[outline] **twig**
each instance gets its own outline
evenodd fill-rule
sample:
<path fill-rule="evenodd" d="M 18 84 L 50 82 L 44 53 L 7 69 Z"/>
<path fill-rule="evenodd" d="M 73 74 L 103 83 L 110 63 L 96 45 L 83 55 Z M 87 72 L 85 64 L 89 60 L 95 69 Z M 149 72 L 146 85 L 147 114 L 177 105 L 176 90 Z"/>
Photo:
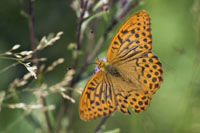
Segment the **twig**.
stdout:
<path fill-rule="evenodd" d="M 65 115 L 67 105 L 66 107 L 65 104 L 67 101 L 68 100 L 64 99 L 61 104 L 60 106 L 58 115 L 56 121 L 57 121 L 54 133 L 59 133 L 59 132 L 61 128 L 61 123 L 64 115 Z"/>
<path fill-rule="evenodd" d="M 120 13 L 118 14 L 120 15 L 116 16 L 117 17 L 113 19 L 111 24 L 107 29 L 104 34 L 104 38 L 106 38 L 108 34 L 112 29 L 119 21 L 120 20 L 126 16 L 130 11 L 131 10 L 136 7 L 140 0 L 135 0 L 133 3 L 126 8 Z"/>
<path fill-rule="evenodd" d="M 86 0 L 84 3 L 84 0 L 81 0 L 81 10 L 80 17 L 78 21 L 77 30 L 77 34 L 76 38 L 77 40 L 76 41 L 77 49 L 80 50 L 80 47 L 81 43 L 80 43 L 81 29 L 82 25 L 84 16 L 85 14 L 86 8 L 87 10 L 88 0 Z"/>
<path fill-rule="evenodd" d="M 80 6 L 81 8 L 80 15 L 77 25 L 76 43 L 76 52 L 78 52 L 81 48 L 81 42 L 80 44 L 81 36 L 81 29 L 85 13 L 87 9 L 88 4 L 88 0 L 81 0 L 81 4 Z M 57 118 L 57 122 L 55 132 L 59 132 L 61 126 L 61 122 L 63 117 L 65 114 L 68 106 L 70 106 L 70 104 L 68 104 L 68 100 L 64 99 L 62 103 L 61 104 L 59 111 L 59 114 Z M 77 57 L 72 60 L 72 65 L 71 67 L 75 70 L 77 66 L 78 62 L 78 58 Z M 69 86 L 69 87 L 73 87 L 74 83 L 72 80 Z M 72 95 L 72 91 L 70 91 L 68 95 L 70 96 Z"/>
<path fill-rule="evenodd" d="M 28 114 L 28 116 L 27 114 L 25 118 L 29 121 L 30 121 L 33 126 L 37 129 L 43 130 L 42 129 L 42 127 L 39 121 L 39 120 L 36 119 L 32 114 Z"/>
<path fill-rule="evenodd" d="M 81 36 L 81 30 L 84 17 L 87 7 L 88 3 L 88 0 L 85 0 L 85 3 L 84 0 L 81 0 L 81 9 L 80 7 L 81 11 L 77 26 L 76 42 L 76 47 L 77 53 L 81 48 L 81 42 L 80 44 Z M 75 69 L 76 69 L 77 61 L 78 63 L 78 59 L 77 56 L 74 60 L 73 58 L 72 64 L 72 68 Z"/>
<path fill-rule="evenodd" d="M 98 126 L 96 128 L 94 132 L 95 133 L 101 133 L 102 126 L 104 125 L 106 121 L 110 116 L 110 115 L 103 118 L 102 119 Z"/>
<path fill-rule="evenodd" d="M 22 7 L 24 11 L 28 16 L 29 27 L 30 37 L 31 48 L 33 51 L 36 47 L 35 42 L 35 34 L 34 19 L 34 6 L 33 4 L 34 0 L 29 0 L 29 10 L 27 10 L 25 4 L 24 0 L 19 1 L 21 2 Z M 44 115 L 47 123 L 49 133 L 53 132 L 52 131 L 52 128 L 49 117 L 48 116 L 48 112 L 46 111 L 44 111 Z M 43 96 L 42 98 L 42 102 L 43 106 L 46 106 L 46 100 Z M 33 55 L 33 60 L 38 58 L 37 52 L 36 51 Z M 37 67 L 38 67 L 38 62 L 34 62 Z"/>
<path fill-rule="evenodd" d="M 14 67 L 20 63 L 16 62 L 12 64 L 1 70 L 0 69 L 0 74 L 4 72 L 13 67 Z"/>
<path fill-rule="evenodd" d="M 44 110 L 45 119 L 47 124 L 48 132 L 48 133 L 52 133 L 53 132 L 53 128 L 50 122 L 50 120 L 48 114 L 48 110 Z M 41 100 L 42 100 L 42 104 L 44 107 L 47 106 L 46 100 L 42 95 Z"/>
<path fill-rule="evenodd" d="M 29 0 L 29 13 L 28 11 L 29 17 L 29 26 L 30 34 L 31 44 L 31 48 L 33 51 L 36 47 L 35 42 L 35 36 L 34 21 L 34 14 L 33 13 L 34 9 L 33 2 L 35 0 Z"/>
<path fill-rule="evenodd" d="M 35 34 L 34 19 L 34 6 L 33 4 L 34 0 L 29 0 L 29 10 L 27 10 L 25 4 L 24 0 L 21 0 L 21 4 L 24 11 L 27 15 L 28 17 L 29 28 L 30 36 L 31 49 L 34 50 L 36 48 L 35 39 Z M 38 58 L 37 52 L 33 54 L 33 58 L 35 59 Z M 36 65 L 37 66 L 38 66 L 38 62 L 34 64 Z"/>
<path fill-rule="evenodd" d="M 33 4 L 34 0 L 29 0 L 29 11 L 27 12 L 28 16 L 29 24 L 30 37 L 31 43 L 31 48 L 33 51 L 36 47 L 35 42 L 35 34 L 34 19 L 34 8 Z M 48 115 L 48 111 L 43 111 L 47 125 L 48 131 L 50 133 L 53 131 L 52 124 L 51 126 L 50 120 Z M 46 101 L 45 97 L 41 97 L 43 106 L 46 106 Z M 37 59 L 38 57 L 38 55 L 36 51 L 33 55 L 33 59 Z M 35 64 L 38 68 L 39 63 L 38 65 L 38 62 L 35 62 Z"/>

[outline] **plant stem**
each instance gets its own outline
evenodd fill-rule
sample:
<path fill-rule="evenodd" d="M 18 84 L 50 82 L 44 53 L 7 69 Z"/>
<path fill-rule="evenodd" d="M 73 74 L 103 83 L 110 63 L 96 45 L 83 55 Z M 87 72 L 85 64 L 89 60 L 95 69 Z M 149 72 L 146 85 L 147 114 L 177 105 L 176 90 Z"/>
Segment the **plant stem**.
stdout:
<path fill-rule="evenodd" d="M 81 41 L 80 43 L 81 37 L 81 29 L 85 13 L 87 9 L 88 4 L 88 0 L 81 0 L 81 3 L 80 8 L 81 6 L 80 16 L 78 20 L 77 26 L 76 41 L 76 51 L 74 52 L 79 52 L 81 48 Z M 57 116 L 57 122 L 55 132 L 58 133 L 61 128 L 61 122 L 63 117 L 66 113 L 67 107 L 71 105 L 68 104 L 68 100 L 64 99 L 61 104 L 60 106 L 58 118 Z M 72 61 L 72 66 L 70 67 L 75 70 L 77 66 L 78 62 L 78 55 L 75 59 L 74 57 Z M 69 85 L 69 87 L 73 87 L 74 83 L 75 82 L 71 82 Z M 70 96 L 72 95 L 72 91 L 70 91 L 68 95 Z"/>
<path fill-rule="evenodd" d="M 94 132 L 95 133 L 101 133 L 102 127 L 105 123 L 106 121 L 110 116 L 110 115 L 103 118 L 102 119 L 101 121 L 96 128 Z"/>

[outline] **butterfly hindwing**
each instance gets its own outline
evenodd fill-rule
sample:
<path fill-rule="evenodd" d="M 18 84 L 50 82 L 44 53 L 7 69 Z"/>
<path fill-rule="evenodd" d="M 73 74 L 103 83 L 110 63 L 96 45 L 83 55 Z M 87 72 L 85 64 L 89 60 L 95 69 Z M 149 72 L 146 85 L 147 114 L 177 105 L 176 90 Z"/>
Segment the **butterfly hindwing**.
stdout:
<path fill-rule="evenodd" d="M 134 67 L 138 74 L 137 76 L 138 81 L 140 81 L 140 83 L 144 85 L 144 89 L 149 92 L 147 93 L 154 94 L 160 87 L 161 82 L 162 84 L 163 79 L 163 75 L 162 66 L 161 62 L 160 62 L 158 57 L 151 52 L 147 52 L 149 53 L 145 53 L 142 57 L 136 59 L 136 65 Z M 128 66 L 131 67 L 131 64 Z"/>
<path fill-rule="evenodd" d="M 144 91 L 140 90 L 133 90 L 131 91 L 119 92 L 116 94 L 116 98 L 118 103 L 117 109 L 123 113 L 128 114 L 129 114 L 128 106 L 129 107 L 131 107 L 133 111 L 134 110 L 137 113 L 143 112 L 147 108 L 150 103 L 151 98 L 150 95 L 146 94 Z"/>
<path fill-rule="evenodd" d="M 112 84 L 113 82 L 114 93 L 116 98 L 117 104 L 117 109 L 123 113 L 128 114 L 129 114 L 129 112 L 128 107 L 130 106 L 134 111 L 138 113 L 144 111 L 148 106 L 150 102 L 151 96 L 148 92 L 140 88 L 142 88 L 142 87 L 139 82 L 134 82 L 124 77 L 120 76 L 118 77 L 110 75 L 110 79 Z"/>
<path fill-rule="evenodd" d="M 119 62 L 114 65 L 119 72 L 122 77 L 128 82 L 129 81 L 133 82 L 137 89 L 141 89 L 152 95 L 153 94 L 160 88 L 160 85 L 163 80 L 163 76 L 162 65 L 159 60 L 157 56 L 156 56 L 151 52 L 147 52 L 149 53 L 145 53 L 138 57 L 133 60 L 128 60 L 124 63 L 121 63 Z M 127 75 L 128 72 L 128 77 Z"/>
<path fill-rule="evenodd" d="M 91 120 L 101 116 L 106 116 L 115 111 L 116 110 L 116 106 L 114 94 L 113 89 L 110 82 L 107 80 L 107 76 L 101 71 L 99 71 L 91 77 L 83 91 L 80 101 L 80 115 L 81 119 L 86 120 Z"/>

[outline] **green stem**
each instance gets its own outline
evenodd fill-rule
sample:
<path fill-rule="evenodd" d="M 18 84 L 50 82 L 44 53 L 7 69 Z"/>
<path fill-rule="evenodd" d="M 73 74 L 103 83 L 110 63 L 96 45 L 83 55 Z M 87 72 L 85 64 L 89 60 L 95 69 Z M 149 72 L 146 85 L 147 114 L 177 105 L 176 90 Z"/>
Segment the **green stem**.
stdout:
<path fill-rule="evenodd" d="M 12 57 L 0 56 L 0 59 L 6 59 L 18 61 L 21 61 L 21 59 Z"/>

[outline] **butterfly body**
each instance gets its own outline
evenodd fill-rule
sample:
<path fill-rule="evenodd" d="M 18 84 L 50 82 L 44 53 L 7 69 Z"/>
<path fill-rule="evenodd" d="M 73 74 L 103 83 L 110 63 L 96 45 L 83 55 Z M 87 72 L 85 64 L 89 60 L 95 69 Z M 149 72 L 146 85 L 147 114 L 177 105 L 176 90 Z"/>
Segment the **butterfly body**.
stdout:
<path fill-rule="evenodd" d="M 162 66 L 157 56 L 156 56 L 151 52 L 152 46 L 152 40 L 150 24 L 150 19 L 146 11 L 140 11 L 134 15 L 129 18 L 120 28 L 114 37 L 109 47 L 107 54 L 106 60 L 97 60 L 96 63 L 99 71 L 94 74 L 90 79 L 86 85 L 82 94 L 80 102 L 80 115 L 81 119 L 86 120 L 91 120 L 97 118 L 101 116 L 106 116 L 110 114 L 116 110 L 118 110 L 125 114 L 130 114 L 128 107 L 130 107 L 137 113 L 144 111 L 148 106 L 150 102 L 152 96 L 157 90 L 159 88 L 163 78 Z"/>
<path fill-rule="evenodd" d="M 114 66 L 111 66 L 113 65 L 108 62 L 103 60 L 98 60 L 96 61 L 97 67 L 100 69 L 98 70 L 104 71 L 104 72 L 113 76 L 120 76 L 119 72 L 117 70 Z"/>

